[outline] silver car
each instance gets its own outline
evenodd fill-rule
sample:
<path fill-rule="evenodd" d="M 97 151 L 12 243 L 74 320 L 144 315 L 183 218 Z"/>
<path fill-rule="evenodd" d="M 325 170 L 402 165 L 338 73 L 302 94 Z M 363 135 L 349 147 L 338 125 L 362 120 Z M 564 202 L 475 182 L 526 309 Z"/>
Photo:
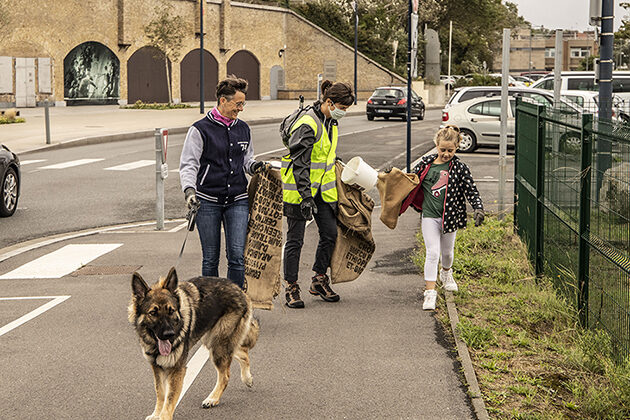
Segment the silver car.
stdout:
<path fill-rule="evenodd" d="M 499 145 L 500 139 L 500 127 L 501 105 L 500 96 L 477 98 L 450 106 L 442 111 L 442 126 L 449 125 L 459 126 L 462 137 L 458 151 L 465 153 L 472 152 L 480 145 Z M 515 139 L 515 114 L 516 98 L 510 97 L 508 110 L 507 133 L 507 144 L 513 146 Z M 579 133 L 568 131 L 559 140 L 560 151 L 569 148 L 573 148 L 581 142 Z M 573 114 L 580 114 L 581 110 L 563 100 L 563 111 Z M 545 99 L 540 97 L 540 103 L 531 97 L 524 100 L 548 106 Z"/>

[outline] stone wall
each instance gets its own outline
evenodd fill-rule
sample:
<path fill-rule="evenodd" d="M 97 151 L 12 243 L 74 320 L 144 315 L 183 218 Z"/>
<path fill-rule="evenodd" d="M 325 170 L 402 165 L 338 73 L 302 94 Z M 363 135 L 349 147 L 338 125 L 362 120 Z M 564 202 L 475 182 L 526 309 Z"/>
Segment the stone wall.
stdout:
<path fill-rule="evenodd" d="M 148 44 L 143 27 L 150 22 L 163 1 L 168 1 L 187 24 L 187 34 L 180 60 L 190 51 L 199 47 L 199 8 L 197 0 L 58 0 L 51 2 L 22 0 L 19 7 L 5 7 L 9 20 L 8 26 L 0 29 L 0 57 L 12 57 L 10 70 L 0 67 L 0 86 L 7 85 L 7 77 L 13 79 L 13 91 L 0 93 L 0 106 L 13 106 L 16 100 L 16 57 L 50 58 L 52 69 L 52 93 L 43 93 L 38 85 L 39 60 L 35 60 L 35 94 L 38 105 L 46 99 L 64 106 L 64 59 L 74 47 L 89 41 L 101 43 L 111 50 L 120 62 L 119 79 L 120 103 L 127 103 L 127 60 L 135 52 Z M 271 97 L 270 74 L 272 66 L 281 66 L 285 71 L 285 82 L 278 94 L 278 98 L 296 98 L 300 93 L 311 99 L 317 94 L 317 74 L 331 75 L 338 81 L 353 82 L 354 60 L 353 49 L 288 9 L 219 0 L 206 0 L 204 18 L 204 48 L 218 60 L 219 80 L 227 75 L 227 62 L 238 50 L 247 50 L 255 56 L 260 64 L 260 97 L 264 99 Z M 360 54 L 358 62 L 360 98 L 366 98 L 378 85 L 403 84 L 405 80 Z M 172 87 L 174 100 L 180 99 L 180 62 L 172 64 Z"/>

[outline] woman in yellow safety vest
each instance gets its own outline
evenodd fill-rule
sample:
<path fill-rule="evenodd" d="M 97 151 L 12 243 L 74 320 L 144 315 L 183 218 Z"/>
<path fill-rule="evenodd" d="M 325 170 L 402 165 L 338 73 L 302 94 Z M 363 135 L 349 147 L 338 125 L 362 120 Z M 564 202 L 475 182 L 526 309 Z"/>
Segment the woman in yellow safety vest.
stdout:
<path fill-rule="evenodd" d="M 304 308 L 304 303 L 300 296 L 300 289 L 298 283 L 299 261 L 305 233 L 306 221 L 314 218 L 318 228 L 319 240 L 313 267 L 314 274 L 309 292 L 328 302 L 338 302 L 340 297 L 330 288 L 330 279 L 326 273 L 329 267 L 337 236 L 336 218 L 337 206 L 337 196 L 335 166 L 338 135 L 337 121 L 342 118 L 355 99 L 350 85 L 345 83 L 333 83 L 325 79 L 321 86 L 322 98 L 306 109 L 291 127 L 291 135 L 288 146 L 290 151 L 282 160 L 282 171 L 284 213 L 287 218 L 288 231 L 284 251 L 284 278 L 287 283 L 285 293 L 287 306 L 291 308 Z"/>

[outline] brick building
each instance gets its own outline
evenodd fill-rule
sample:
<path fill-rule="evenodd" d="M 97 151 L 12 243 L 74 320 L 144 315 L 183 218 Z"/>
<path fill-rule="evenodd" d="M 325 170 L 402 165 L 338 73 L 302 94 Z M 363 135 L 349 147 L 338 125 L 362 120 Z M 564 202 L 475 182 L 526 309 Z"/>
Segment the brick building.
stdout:
<path fill-rule="evenodd" d="M 143 29 L 156 15 L 155 11 L 165 1 L 174 7 L 174 13 L 188 22 L 182 53 L 178 62 L 169 62 L 174 101 L 199 102 L 199 0 L 56 0 L 52 2 L 22 0 L 16 8 L 1 7 L 9 23 L 0 28 L 0 106 L 36 106 L 46 99 L 60 105 L 148 102 L 167 102 L 166 65 L 160 52 L 150 48 Z M 229 74 L 247 78 L 250 84 L 248 99 L 292 99 L 303 93 L 308 98 L 314 98 L 317 90 L 317 74 L 332 80 L 353 82 L 354 76 L 354 53 L 352 48 L 293 12 L 283 8 L 219 0 L 204 0 L 204 93 L 206 100 L 214 100 L 217 81 Z M 377 63 L 360 54 L 358 60 L 359 98 L 367 98 L 378 85 L 402 84 L 406 81 Z"/>
<path fill-rule="evenodd" d="M 532 36 L 530 28 L 520 28 L 512 32 L 512 38 L 510 42 L 510 72 L 514 74 L 529 71 L 529 63 L 531 56 L 531 71 L 553 71 L 555 62 L 555 32 L 547 36 L 536 34 Z M 562 71 L 570 71 L 577 70 L 583 58 L 599 54 L 599 47 L 594 32 L 563 31 L 563 50 Z M 497 72 L 501 72 L 501 50 L 494 57 L 493 69 Z"/>

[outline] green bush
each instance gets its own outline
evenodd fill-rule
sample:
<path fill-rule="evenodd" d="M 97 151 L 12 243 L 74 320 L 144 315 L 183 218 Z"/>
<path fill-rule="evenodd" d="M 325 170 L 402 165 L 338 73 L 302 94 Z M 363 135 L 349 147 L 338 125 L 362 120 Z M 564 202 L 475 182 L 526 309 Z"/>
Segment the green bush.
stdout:
<path fill-rule="evenodd" d="M 122 107 L 125 109 L 149 109 L 156 110 L 177 109 L 192 108 L 192 106 L 185 104 L 179 103 L 181 104 L 154 103 L 145 103 L 138 99 L 133 105 L 129 105 Z"/>

